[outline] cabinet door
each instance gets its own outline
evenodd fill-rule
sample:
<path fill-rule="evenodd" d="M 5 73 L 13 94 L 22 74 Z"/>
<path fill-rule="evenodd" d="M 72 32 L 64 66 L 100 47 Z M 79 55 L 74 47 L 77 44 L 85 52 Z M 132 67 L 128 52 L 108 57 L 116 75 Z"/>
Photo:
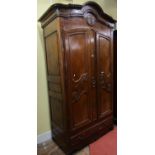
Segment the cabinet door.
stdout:
<path fill-rule="evenodd" d="M 68 91 L 69 110 L 70 118 L 70 124 L 71 130 L 74 130 L 84 126 L 90 123 L 92 119 L 92 108 L 90 91 L 91 84 L 90 71 L 91 73 L 90 66 L 90 38 L 89 31 L 86 29 L 78 29 L 74 30 L 71 30 L 67 32 L 63 33 L 65 34 L 65 52 L 67 79 L 66 79 Z"/>
<path fill-rule="evenodd" d="M 105 117 L 110 114 L 112 113 L 112 76 L 112 57 L 111 46 L 111 42 L 110 38 L 107 37 L 102 34 L 97 33 L 97 39 L 96 37 L 97 43 L 97 69 L 98 74 L 97 72 L 98 80 L 97 78 L 98 86 L 98 117 L 101 118 Z"/>

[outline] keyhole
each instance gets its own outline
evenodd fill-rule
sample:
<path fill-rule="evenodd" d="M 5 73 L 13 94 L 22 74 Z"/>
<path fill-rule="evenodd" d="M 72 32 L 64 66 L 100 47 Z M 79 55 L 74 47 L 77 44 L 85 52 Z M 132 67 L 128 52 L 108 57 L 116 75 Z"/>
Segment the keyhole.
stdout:
<path fill-rule="evenodd" d="M 94 54 L 91 54 L 91 58 L 94 58 Z"/>

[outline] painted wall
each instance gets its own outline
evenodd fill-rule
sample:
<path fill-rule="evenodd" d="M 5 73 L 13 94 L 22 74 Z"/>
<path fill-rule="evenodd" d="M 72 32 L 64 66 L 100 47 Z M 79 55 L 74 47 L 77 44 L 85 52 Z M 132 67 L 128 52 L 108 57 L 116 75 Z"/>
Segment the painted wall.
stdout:
<path fill-rule="evenodd" d="M 37 23 L 37 134 L 39 135 L 50 130 L 50 118 L 49 111 L 48 98 L 46 74 L 45 61 L 44 47 L 42 31 L 40 24 L 41 23 Z M 102 7 L 104 11 L 115 19 L 117 19 L 117 0 L 97 0 L 94 2 L 96 2 Z M 59 2 L 60 3 L 68 3 L 68 1 L 66 0 L 38 0 L 37 11 L 37 17 L 39 18 L 47 9 L 51 4 Z M 88 0 L 73 0 L 73 3 L 82 4 Z"/>
<path fill-rule="evenodd" d="M 45 132 L 50 130 L 49 110 L 48 99 L 47 87 L 46 76 L 45 60 L 44 47 L 42 31 L 40 24 L 41 23 L 37 23 L 37 135 L 38 135 Z M 50 5 L 51 4 L 47 1 L 49 0 L 38 0 L 37 11 L 37 17 L 39 18 L 46 10 Z"/>

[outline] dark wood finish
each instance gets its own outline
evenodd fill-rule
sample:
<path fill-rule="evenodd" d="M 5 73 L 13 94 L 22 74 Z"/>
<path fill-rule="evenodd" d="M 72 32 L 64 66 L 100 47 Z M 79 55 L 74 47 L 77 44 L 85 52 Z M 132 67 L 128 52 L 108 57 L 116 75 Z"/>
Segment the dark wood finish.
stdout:
<path fill-rule="evenodd" d="M 117 30 L 115 30 L 114 33 L 114 103 L 113 101 L 114 105 L 113 108 L 114 106 L 113 110 L 114 109 L 113 111 L 114 123 L 117 124 Z"/>
<path fill-rule="evenodd" d="M 88 35 L 87 30 L 83 29 L 74 29 L 70 31 L 65 33 L 65 47 L 67 64 L 68 84 L 69 91 L 70 97 L 68 98 L 70 105 L 69 104 L 70 110 L 70 116 L 71 124 L 70 128 L 71 130 L 75 130 L 90 123 L 92 118 L 91 113 L 92 115 L 92 109 L 90 103 L 91 98 L 90 97 L 90 87 L 89 83 L 90 71 L 90 65 L 89 52 L 87 48 L 87 46 L 89 46 L 87 38 L 88 38 Z"/>
<path fill-rule="evenodd" d="M 113 103 L 114 89 L 113 78 L 114 80 L 113 69 L 114 64 L 113 61 L 114 57 L 113 50 L 113 31 L 115 27 L 115 20 L 103 12 L 99 5 L 93 2 L 88 2 L 83 5 L 78 5 L 68 4 L 70 5 L 56 4 L 51 6 L 39 20 L 41 22 L 44 33 L 46 55 L 49 99 L 51 108 L 52 134 L 55 141 L 63 150 L 67 154 L 69 154 L 76 150 L 77 150 L 90 143 L 109 131 L 113 128 Z"/>

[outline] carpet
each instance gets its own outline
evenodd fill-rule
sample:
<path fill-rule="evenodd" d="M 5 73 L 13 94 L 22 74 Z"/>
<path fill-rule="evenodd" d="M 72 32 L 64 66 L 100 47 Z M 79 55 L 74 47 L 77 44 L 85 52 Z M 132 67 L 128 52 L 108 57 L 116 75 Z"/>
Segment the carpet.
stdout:
<path fill-rule="evenodd" d="M 111 131 L 109 132 L 105 135 L 93 143 L 89 145 L 90 151 L 90 155 L 117 155 L 117 127 L 116 127 Z"/>

